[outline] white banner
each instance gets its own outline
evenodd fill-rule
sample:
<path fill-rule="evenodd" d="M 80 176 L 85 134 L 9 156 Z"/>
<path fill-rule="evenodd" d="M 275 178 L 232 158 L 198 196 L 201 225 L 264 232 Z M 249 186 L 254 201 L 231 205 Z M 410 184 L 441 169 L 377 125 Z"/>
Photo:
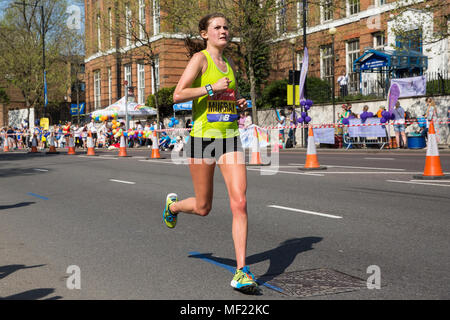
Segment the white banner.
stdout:
<path fill-rule="evenodd" d="M 331 144 L 335 144 L 335 129 L 333 128 L 313 128 L 314 139 L 315 143 Z"/>
<path fill-rule="evenodd" d="M 425 95 L 426 93 L 426 77 L 424 76 L 419 76 L 417 77 L 404 78 L 396 79 L 391 79 L 391 86 L 394 82 L 395 83 L 399 86 L 400 90 L 400 97 L 405 97 L 418 96 Z"/>

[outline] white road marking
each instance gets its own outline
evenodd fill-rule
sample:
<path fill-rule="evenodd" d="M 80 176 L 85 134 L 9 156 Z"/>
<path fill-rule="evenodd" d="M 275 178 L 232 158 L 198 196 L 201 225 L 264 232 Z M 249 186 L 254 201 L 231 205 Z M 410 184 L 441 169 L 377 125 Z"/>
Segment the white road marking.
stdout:
<path fill-rule="evenodd" d="M 37 171 L 46 172 L 50 170 L 44 169 L 35 168 L 34 170 Z"/>
<path fill-rule="evenodd" d="M 149 159 L 145 160 L 137 160 L 140 161 L 144 162 L 161 163 L 171 164 L 180 165 L 188 165 L 187 160 L 182 159 L 181 162 L 179 159 L 177 162 L 173 161 L 155 160 Z"/>
<path fill-rule="evenodd" d="M 389 174 L 393 175 L 402 174 L 419 174 L 423 172 L 406 172 L 390 171 L 386 172 L 380 171 L 374 171 L 360 172 L 362 171 L 354 172 L 344 172 L 346 171 L 338 172 L 334 172 L 324 171 L 324 173 L 329 174 Z"/>
<path fill-rule="evenodd" d="M 303 210 L 294 208 L 286 207 L 275 205 L 270 205 L 267 207 L 270 207 L 280 209 L 297 212 L 314 215 L 321 216 L 329 218 L 340 219 L 343 217 L 341 216 L 339 216 L 321 213 L 307 210 Z"/>
<path fill-rule="evenodd" d="M 391 168 L 387 168 L 371 167 L 367 167 L 349 166 L 331 165 L 325 164 L 321 164 L 324 166 L 332 168 L 341 168 L 360 169 L 378 170 L 393 171 L 405 171 L 405 169 Z M 291 163 L 288 165 L 295 165 L 302 166 L 305 164 L 295 164 Z"/>
<path fill-rule="evenodd" d="M 311 173 L 301 172 L 283 171 L 279 170 L 260 169 L 254 168 L 248 168 L 247 166 L 247 170 L 252 171 L 266 172 L 277 173 L 283 173 L 299 175 L 320 176 L 318 177 L 325 176 L 322 174 Z"/>
<path fill-rule="evenodd" d="M 411 181 L 407 181 L 391 180 L 385 180 L 388 182 L 400 183 L 411 184 L 425 185 L 436 186 L 446 187 L 450 187 L 450 185 L 441 184 L 433 183 L 415 182 Z"/>
<path fill-rule="evenodd" d="M 372 160 L 397 160 L 394 158 L 380 158 L 370 157 L 366 157 L 363 159 Z"/>
<path fill-rule="evenodd" d="M 450 180 L 409 180 L 412 182 L 431 182 L 435 183 L 433 182 L 446 183 L 450 183 Z"/>
<path fill-rule="evenodd" d="M 123 180 L 109 179 L 109 181 L 121 183 L 128 184 L 136 184 L 136 182 L 124 181 Z"/>
<path fill-rule="evenodd" d="M 87 156 L 79 155 L 78 157 L 88 158 L 93 159 L 103 159 L 116 160 L 119 158 L 116 158 L 108 156 Z"/>

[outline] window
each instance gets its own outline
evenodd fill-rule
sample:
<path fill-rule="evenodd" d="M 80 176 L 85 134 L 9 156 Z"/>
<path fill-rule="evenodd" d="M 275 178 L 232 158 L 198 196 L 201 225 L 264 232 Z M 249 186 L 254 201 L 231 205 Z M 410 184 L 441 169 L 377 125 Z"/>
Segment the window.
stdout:
<path fill-rule="evenodd" d="M 141 40 L 145 38 L 145 28 L 146 24 L 145 9 L 145 0 L 139 0 L 139 36 Z"/>
<path fill-rule="evenodd" d="M 375 4 L 379 6 L 381 6 L 387 3 L 387 0 L 375 0 Z"/>
<path fill-rule="evenodd" d="M 276 26 L 276 30 L 278 34 L 282 34 L 286 33 L 287 29 L 286 13 L 287 9 L 286 0 L 277 0 L 277 5 Z"/>
<path fill-rule="evenodd" d="M 137 66 L 138 78 L 138 103 L 143 104 L 145 104 L 145 65 L 141 63 L 140 62 Z"/>
<path fill-rule="evenodd" d="M 108 102 L 110 106 L 112 103 L 112 76 L 111 67 L 108 67 L 107 71 L 108 83 Z"/>
<path fill-rule="evenodd" d="M 128 64 L 124 66 L 124 81 L 125 79 L 128 83 L 128 86 L 132 86 L 132 65 L 130 64 Z"/>
<path fill-rule="evenodd" d="M 159 0 L 153 0 L 153 31 L 154 35 L 156 35 L 160 33 L 160 5 Z"/>
<path fill-rule="evenodd" d="M 110 8 L 108 8 L 108 13 L 109 31 L 109 45 L 111 49 L 113 46 L 113 32 L 112 27 L 113 29 L 112 14 L 112 9 Z"/>
<path fill-rule="evenodd" d="M 152 70 L 152 94 L 154 94 L 158 91 L 160 83 L 159 80 L 159 56 L 156 56 L 154 59 L 154 70 Z M 155 77 L 153 74 L 154 71 Z"/>
<path fill-rule="evenodd" d="M 347 43 L 347 73 L 349 76 L 349 81 L 348 85 L 350 94 L 351 93 L 357 93 L 359 88 L 359 74 L 358 72 L 354 72 L 353 67 L 353 62 L 359 57 L 360 53 L 360 47 L 359 40 L 354 40 Z"/>
<path fill-rule="evenodd" d="M 101 49 L 101 20 L 100 15 L 97 15 L 97 19 L 96 23 L 97 27 L 97 41 L 98 51 L 102 50 Z"/>
<path fill-rule="evenodd" d="M 360 0 L 347 0 L 347 15 L 353 15 L 359 12 L 360 12 Z"/>
<path fill-rule="evenodd" d="M 102 108 L 101 107 L 101 83 L 100 70 L 96 70 L 95 72 L 94 70 L 94 109 Z"/>
<path fill-rule="evenodd" d="M 130 46 L 131 42 L 131 36 L 132 24 L 131 26 L 132 20 L 131 22 L 132 14 L 131 9 L 130 9 L 128 4 L 126 4 L 125 7 L 125 21 L 126 27 L 125 25 L 126 37 L 126 46 Z"/>
<path fill-rule="evenodd" d="M 373 45 L 374 49 L 379 50 L 384 50 L 384 48 L 386 45 L 386 41 L 385 34 L 383 33 L 376 33 L 374 34 L 373 35 Z"/>
<path fill-rule="evenodd" d="M 415 51 L 422 52 L 422 31 L 418 29 L 414 30 L 413 30 L 406 32 L 402 32 L 402 34 L 396 36 L 396 47 L 401 50 L 411 50 Z"/>
<path fill-rule="evenodd" d="M 333 57 L 332 52 L 332 46 L 331 44 L 329 45 L 323 46 L 320 48 L 320 52 L 321 66 L 320 64 L 321 77 L 322 79 L 327 81 L 331 85 L 333 80 L 332 77 L 333 73 L 332 66 L 332 61 Z"/>
<path fill-rule="evenodd" d="M 322 0 L 321 5 L 321 21 L 322 23 L 328 21 L 333 20 L 333 1 L 331 0 Z"/>

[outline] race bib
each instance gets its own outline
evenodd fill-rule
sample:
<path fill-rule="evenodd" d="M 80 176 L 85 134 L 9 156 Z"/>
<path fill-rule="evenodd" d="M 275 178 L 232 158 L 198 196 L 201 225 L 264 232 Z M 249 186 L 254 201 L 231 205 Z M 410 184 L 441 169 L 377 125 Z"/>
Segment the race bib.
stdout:
<path fill-rule="evenodd" d="M 208 122 L 230 122 L 237 121 L 238 117 L 236 109 L 236 104 L 235 91 L 232 89 L 227 89 L 226 91 L 221 93 L 217 93 L 207 98 L 207 118 Z"/>

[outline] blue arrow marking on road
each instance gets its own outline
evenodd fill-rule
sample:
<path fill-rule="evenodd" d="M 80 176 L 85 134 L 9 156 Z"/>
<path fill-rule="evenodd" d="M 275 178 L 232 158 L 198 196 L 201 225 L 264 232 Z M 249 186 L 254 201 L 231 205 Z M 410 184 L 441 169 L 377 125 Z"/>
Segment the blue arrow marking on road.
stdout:
<path fill-rule="evenodd" d="M 26 193 L 31 196 L 32 196 L 45 200 L 49 200 L 49 198 L 36 194 L 32 193 Z"/>
<path fill-rule="evenodd" d="M 229 271 L 233 274 L 236 272 L 236 268 L 234 268 L 230 266 L 213 260 L 198 252 L 194 251 L 190 252 L 189 253 L 189 254 L 201 259 L 205 261 L 225 269 Z M 271 289 L 279 292 L 282 293 L 283 291 L 282 289 L 264 282 L 262 283 L 257 279 L 256 281 L 258 284 L 263 285 Z"/>

